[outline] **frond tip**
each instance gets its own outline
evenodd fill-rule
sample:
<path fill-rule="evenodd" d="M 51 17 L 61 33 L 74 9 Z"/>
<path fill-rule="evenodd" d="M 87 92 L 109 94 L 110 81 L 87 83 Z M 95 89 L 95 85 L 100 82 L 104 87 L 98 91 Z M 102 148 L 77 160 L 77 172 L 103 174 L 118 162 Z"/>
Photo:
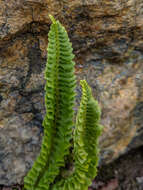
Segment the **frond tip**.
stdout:
<path fill-rule="evenodd" d="M 49 15 L 49 16 L 53 24 L 57 23 L 56 22 L 55 18 L 50 14 Z"/>

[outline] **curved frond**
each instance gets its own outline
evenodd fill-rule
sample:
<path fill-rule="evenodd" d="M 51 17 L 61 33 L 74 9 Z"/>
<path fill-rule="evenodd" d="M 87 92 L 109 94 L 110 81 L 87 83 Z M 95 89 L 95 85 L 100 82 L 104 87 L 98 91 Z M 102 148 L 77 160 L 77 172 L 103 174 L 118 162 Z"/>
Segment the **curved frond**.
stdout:
<path fill-rule="evenodd" d="M 92 180 L 97 174 L 97 168 L 99 153 L 98 145 L 98 141 L 99 135 L 100 135 L 102 130 L 102 126 L 99 123 L 101 113 L 98 104 L 94 99 L 91 92 L 91 88 L 88 85 L 85 80 L 81 80 L 82 92 L 82 96 L 80 106 L 77 117 L 76 122 L 76 126 L 74 134 L 74 162 L 75 160 L 74 170 L 71 176 L 66 179 L 62 179 L 62 180 L 53 185 L 52 190 L 87 190 L 89 185 L 91 184 Z"/>
<path fill-rule="evenodd" d="M 59 168 L 64 166 L 65 162 L 65 158 L 69 153 L 70 141 L 72 137 L 73 117 L 74 113 L 73 109 L 75 98 L 75 84 L 74 67 L 75 63 L 73 61 L 74 56 L 72 53 L 72 46 L 69 41 L 67 33 L 64 27 L 57 21 L 51 16 L 52 22 L 48 36 L 49 37 L 48 50 L 48 56 L 45 74 L 46 84 L 45 89 L 46 93 L 45 96 L 46 114 L 43 122 L 44 130 L 44 135 L 43 139 L 40 153 L 32 168 L 27 175 L 24 180 L 24 188 L 27 190 L 49 190 L 50 184 L 54 182 L 55 177 L 59 174 Z"/>

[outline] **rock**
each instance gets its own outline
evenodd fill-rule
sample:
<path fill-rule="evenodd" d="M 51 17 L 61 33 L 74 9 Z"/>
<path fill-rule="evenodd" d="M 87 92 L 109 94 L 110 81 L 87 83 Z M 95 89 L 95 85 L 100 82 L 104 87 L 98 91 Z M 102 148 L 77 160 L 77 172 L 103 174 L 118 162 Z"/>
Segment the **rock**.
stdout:
<path fill-rule="evenodd" d="M 136 179 L 139 184 L 143 184 L 143 176 L 141 177 L 137 177 Z"/>
<path fill-rule="evenodd" d="M 117 179 L 112 179 L 112 180 L 108 182 L 108 184 L 104 187 L 101 188 L 101 190 L 116 190 L 118 187 L 118 183 Z"/>
<path fill-rule="evenodd" d="M 122 154 L 127 152 L 131 149 L 141 146 L 143 142 L 143 89 L 142 85 L 143 81 L 143 28 L 142 24 L 143 20 L 143 3 L 141 0 L 111 1 L 106 0 L 98 1 L 89 0 L 83 1 L 79 0 L 69 1 L 28 0 L 24 1 L 18 0 L 4 1 L 0 0 L 0 104 L 0 184 L 10 185 L 24 182 L 23 179 L 39 152 L 43 133 L 42 122 L 45 113 L 44 98 L 44 87 L 45 83 L 44 76 L 44 71 L 46 60 L 47 34 L 49 30 L 50 22 L 48 15 L 49 13 L 55 16 L 66 28 L 73 44 L 74 52 L 76 55 L 76 75 L 78 80 L 85 78 L 93 89 L 93 94 L 100 103 L 102 111 L 102 120 L 101 122 L 104 126 L 104 131 L 100 140 L 101 152 L 100 164 L 107 164 L 117 158 Z M 81 92 L 78 84 L 77 91 L 78 95 L 77 103 L 79 103 L 79 99 Z"/>
<path fill-rule="evenodd" d="M 86 78 L 90 85 L 94 90 L 95 97 L 97 98 L 100 103 L 102 111 L 102 123 L 104 127 L 104 132 L 101 138 L 101 158 L 103 162 L 108 163 L 119 156 L 121 154 L 126 152 L 130 149 L 142 145 L 142 139 L 143 135 L 142 130 L 142 113 L 141 109 L 142 105 L 142 92 L 140 95 L 139 91 L 142 89 L 141 84 L 143 80 L 143 64 L 138 62 L 130 64 L 117 64 L 113 65 L 106 61 L 99 64 L 95 64 L 97 63 L 91 59 L 84 64 L 83 69 L 78 75 L 78 78 Z M 137 78 L 138 75 L 141 78 Z"/>
<path fill-rule="evenodd" d="M 128 152 L 128 153 L 123 155 L 119 158 L 113 162 L 107 165 L 102 165 L 100 169 L 100 166 L 99 169 L 98 174 L 93 183 L 93 186 L 90 186 L 95 190 L 101 190 L 105 188 L 105 190 L 114 188 L 117 190 L 142 190 L 143 188 L 143 163 L 143 146 L 138 148 L 137 148 Z"/>

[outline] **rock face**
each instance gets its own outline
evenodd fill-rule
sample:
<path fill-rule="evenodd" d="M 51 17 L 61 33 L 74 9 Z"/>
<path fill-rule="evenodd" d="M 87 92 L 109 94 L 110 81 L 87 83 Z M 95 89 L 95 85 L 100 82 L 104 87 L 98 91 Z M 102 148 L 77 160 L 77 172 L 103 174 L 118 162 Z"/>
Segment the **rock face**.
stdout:
<path fill-rule="evenodd" d="M 24 177 L 31 166 L 39 151 L 43 132 L 42 125 L 42 121 L 45 113 L 44 100 L 44 71 L 46 60 L 47 34 L 50 26 L 49 13 L 55 16 L 67 28 L 76 56 L 76 70 L 77 80 L 85 78 L 93 89 L 93 93 L 101 105 L 102 113 L 102 123 L 104 126 L 104 132 L 101 138 L 100 144 L 101 148 L 101 164 L 111 162 L 122 154 L 133 148 L 143 145 L 143 45 L 143 4 L 142 0 L 111 0 L 113 1 L 104 0 L 100 1 L 96 0 L 76 0 L 70 1 L 60 0 L 0 0 L 0 98 L 0 184 L 11 185 L 11 184 L 22 183 Z M 78 94 L 78 98 L 77 102 L 79 102 L 80 90 L 79 85 L 77 89 Z"/>

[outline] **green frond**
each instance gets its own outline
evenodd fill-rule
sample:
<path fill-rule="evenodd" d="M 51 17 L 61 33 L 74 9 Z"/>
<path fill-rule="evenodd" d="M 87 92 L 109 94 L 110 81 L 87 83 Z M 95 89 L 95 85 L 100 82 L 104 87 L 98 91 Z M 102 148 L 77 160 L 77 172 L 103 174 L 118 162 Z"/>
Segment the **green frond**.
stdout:
<path fill-rule="evenodd" d="M 74 171 L 71 176 L 66 179 L 63 179 L 55 184 L 52 189 L 53 190 L 87 190 L 89 185 L 91 184 L 92 180 L 97 174 L 97 168 L 99 153 L 98 145 L 98 141 L 99 135 L 100 135 L 102 130 L 102 126 L 99 123 L 101 113 L 98 105 L 97 101 L 95 101 L 92 95 L 91 88 L 90 88 L 85 80 L 81 80 L 80 83 L 82 87 L 82 96 L 79 110 L 77 115 L 75 132 L 74 133 L 74 159 L 75 163 L 74 167 Z"/>
<path fill-rule="evenodd" d="M 65 158 L 69 153 L 70 141 L 72 137 L 73 117 L 73 109 L 75 98 L 75 84 L 74 67 L 75 63 L 73 61 L 74 56 L 72 53 L 72 47 L 69 41 L 67 33 L 63 26 L 51 16 L 50 17 L 53 23 L 52 24 L 48 35 L 49 39 L 48 48 L 48 56 L 45 74 L 46 84 L 45 89 L 46 93 L 45 96 L 46 114 L 43 122 L 44 130 L 44 135 L 43 139 L 40 153 L 32 168 L 27 175 L 24 180 L 24 188 L 27 190 L 48 190 L 50 185 L 54 181 L 55 177 L 59 174 L 59 168 L 64 166 L 65 162 Z"/>
<path fill-rule="evenodd" d="M 74 66 L 75 64 L 73 60 L 74 56 L 72 52 L 72 46 L 70 42 L 66 31 L 64 27 L 50 15 L 52 22 L 48 35 L 49 41 L 47 51 L 48 51 L 48 55 L 45 73 L 46 84 L 45 87 L 45 98 L 46 114 L 43 121 L 44 133 L 40 153 L 26 177 L 24 179 L 24 189 L 27 190 L 87 190 L 89 185 L 91 184 L 91 180 L 97 175 L 97 167 L 99 155 L 98 142 L 99 135 L 101 135 L 102 127 L 99 123 L 101 113 L 97 101 L 93 98 L 91 89 L 85 80 L 80 81 L 82 88 L 82 96 L 79 109 L 76 120 L 76 124 L 73 136 L 72 134 L 74 110 L 73 112 L 75 97 L 75 90 L 76 84 L 74 72 Z M 73 171 L 67 171 L 69 175 L 62 176 L 61 169 L 65 168 L 65 161 L 69 154 L 69 150 L 71 146 L 70 142 L 73 137 L 74 142 L 73 153 L 74 156 L 73 161 Z"/>

